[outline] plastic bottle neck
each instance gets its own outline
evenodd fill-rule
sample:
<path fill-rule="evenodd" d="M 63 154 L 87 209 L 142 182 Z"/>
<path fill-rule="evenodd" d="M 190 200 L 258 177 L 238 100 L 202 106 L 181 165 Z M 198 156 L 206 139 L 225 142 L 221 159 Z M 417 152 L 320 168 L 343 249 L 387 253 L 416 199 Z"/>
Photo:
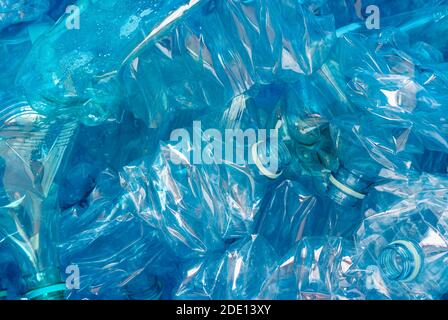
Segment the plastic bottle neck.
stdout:
<path fill-rule="evenodd" d="M 364 179 L 359 175 L 352 172 L 342 167 L 341 166 L 335 174 L 332 173 L 329 178 L 328 191 L 328 196 L 334 201 L 339 204 L 343 206 L 354 206 L 360 201 L 364 199 L 366 195 L 366 191 L 370 183 L 370 182 Z"/>
<path fill-rule="evenodd" d="M 283 171 L 291 161 L 291 156 L 289 151 L 285 144 L 281 141 L 275 144 L 271 144 L 268 142 L 263 141 L 252 145 L 251 150 L 251 155 L 252 159 L 258 170 L 260 174 L 269 178 L 270 179 L 276 179 L 282 175 Z"/>
<path fill-rule="evenodd" d="M 382 249 L 379 258 L 379 265 L 384 276 L 389 280 L 406 282 L 413 281 L 418 275 L 422 267 L 422 260 L 420 251 L 417 245 L 407 240 L 395 241 Z"/>

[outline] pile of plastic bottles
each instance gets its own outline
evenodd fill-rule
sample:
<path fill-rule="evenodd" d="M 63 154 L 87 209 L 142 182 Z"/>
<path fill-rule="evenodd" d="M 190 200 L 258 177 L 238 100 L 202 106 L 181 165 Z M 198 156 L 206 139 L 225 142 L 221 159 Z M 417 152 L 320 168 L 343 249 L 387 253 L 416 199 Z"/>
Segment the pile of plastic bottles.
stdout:
<path fill-rule="evenodd" d="M 77 0 L 2 0 L 0 10 L 0 299 L 444 299 L 448 288 L 448 0 Z"/>

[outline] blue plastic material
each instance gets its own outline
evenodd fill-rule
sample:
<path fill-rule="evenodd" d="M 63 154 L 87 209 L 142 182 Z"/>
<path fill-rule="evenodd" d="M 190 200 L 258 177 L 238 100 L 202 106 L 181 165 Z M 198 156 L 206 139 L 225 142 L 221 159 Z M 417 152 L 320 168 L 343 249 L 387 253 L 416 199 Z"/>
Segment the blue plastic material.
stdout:
<path fill-rule="evenodd" d="M 224 300 L 235 299 L 254 299 L 260 290 L 263 281 L 267 276 L 273 267 L 277 257 L 276 253 L 266 240 L 259 236 L 251 236 L 250 238 L 241 240 L 231 245 L 225 252 L 214 255 L 186 269 L 185 278 L 180 285 L 175 294 L 176 299 L 220 299 Z"/>
<path fill-rule="evenodd" d="M 57 187 L 55 183 L 58 170 L 64 164 L 64 156 L 69 149 L 71 139 L 77 127 L 76 123 L 72 122 L 55 123 L 48 120 L 30 107 L 26 100 L 13 99 L 5 100 L 0 117 L 1 124 L 0 131 L 0 143 L 2 191 L 0 195 L 0 240 L 5 241 L 13 247 L 15 257 L 21 269 L 28 290 L 33 290 L 60 282 L 59 262 L 57 250 L 59 221 L 58 220 L 60 209 L 57 202 Z"/>
<path fill-rule="evenodd" d="M 11 248 L 7 246 L 3 243 L 4 244 L 0 244 L 0 300 L 12 299 L 16 299 L 20 298 L 21 290 L 23 289 L 21 283 L 21 276 L 20 271 L 14 258 L 11 252 Z"/>
<path fill-rule="evenodd" d="M 0 10 L 0 299 L 123 299 L 128 300 L 191 299 L 446 299 L 448 291 L 448 72 L 448 4 L 447 0 L 366 1 L 328 0 L 2 0 Z"/>
<path fill-rule="evenodd" d="M 12 25 L 17 24 L 35 21 L 41 17 L 49 8 L 49 0 L 30 0 L 32 1 L 24 0 L 5 0 L 0 5 L 0 11 L 2 12 L 2 16 L 0 20 L 0 31 Z"/>
<path fill-rule="evenodd" d="M 354 263 L 356 256 L 356 250 L 354 244 L 342 238 L 334 237 L 305 237 L 282 258 L 270 275 L 264 282 L 262 289 L 258 298 L 265 299 L 274 299 L 289 300 L 293 299 L 310 300 L 364 299 L 363 286 L 360 276 L 361 272 Z"/>
<path fill-rule="evenodd" d="M 400 183 L 400 193 L 392 191 L 398 186 L 396 181 L 377 186 L 373 196 L 376 200 L 381 199 L 382 206 L 373 205 L 366 205 L 366 211 L 370 214 L 358 231 L 356 239 L 359 247 L 363 252 L 358 263 L 361 268 L 369 271 L 366 282 L 371 284 L 366 288 L 370 298 L 415 299 L 440 299 L 448 287 L 446 261 L 448 252 L 447 239 L 447 222 L 446 211 L 448 199 L 448 180 L 444 177 L 428 175 L 422 175 Z"/>

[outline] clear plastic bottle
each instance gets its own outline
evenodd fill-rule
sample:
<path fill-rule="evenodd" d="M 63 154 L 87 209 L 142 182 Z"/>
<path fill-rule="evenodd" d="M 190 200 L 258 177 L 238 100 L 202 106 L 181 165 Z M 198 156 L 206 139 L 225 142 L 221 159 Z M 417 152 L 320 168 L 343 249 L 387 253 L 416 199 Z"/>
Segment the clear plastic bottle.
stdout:
<path fill-rule="evenodd" d="M 64 163 L 63 158 L 69 148 L 69 142 L 77 127 L 76 123 L 64 122 L 60 123 L 47 121 L 45 117 L 32 110 L 26 100 L 17 99 L 4 100 L 4 107 L 0 109 L 0 153 L 1 157 L 0 166 L 1 177 L 0 210 L 0 233 L 12 248 L 22 273 L 28 291 L 26 297 L 30 299 L 53 298 L 62 298 L 61 292 L 65 290 L 65 284 L 61 283 L 57 246 L 58 234 L 57 230 L 59 211 L 57 200 L 57 187 L 54 183 L 57 173 Z"/>
<path fill-rule="evenodd" d="M 323 237 L 305 237 L 281 259 L 277 261 L 277 266 L 270 274 L 264 283 L 258 298 L 263 299 L 292 299 L 309 300 L 364 299 L 365 295 L 361 288 L 362 282 L 354 264 L 356 256 L 356 250 L 353 242 L 337 237 L 321 236 Z"/>
<path fill-rule="evenodd" d="M 21 277 L 20 271 L 14 258 L 9 247 L 2 242 L 0 245 L 0 300 L 16 299 L 20 298 L 22 287 L 20 279 Z"/>
<path fill-rule="evenodd" d="M 64 213 L 61 225 L 61 231 L 60 258 L 62 266 L 66 266 L 68 270 L 77 270 L 78 279 L 72 282 L 66 292 L 66 299 L 123 299 L 148 300 L 160 298 L 164 287 L 164 282 L 158 275 L 169 271 L 172 260 L 172 252 L 165 247 L 153 228 L 137 217 L 145 209 L 144 202 L 133 201 L 137 193 L 144 189 L 144 184 L 137 187 L 137 183 L 122 172 L 120 176 L 111 170 L 106 170 L 99 175 L 95 187 L 90 194 L 82 208 L 72 208 Z"/>
<path fill-rule="evenodd" d="M 2 18 L 0 22 L 0 31 L 12 25 L 21 24 L 37 20 L 44 14 L 48 11 L 50 7 L 49 0 L 34 0 L 30 1 L 24 0 L 6 0 L 1 2 L 0 6 L 0 10 L 2 13 Z"/>

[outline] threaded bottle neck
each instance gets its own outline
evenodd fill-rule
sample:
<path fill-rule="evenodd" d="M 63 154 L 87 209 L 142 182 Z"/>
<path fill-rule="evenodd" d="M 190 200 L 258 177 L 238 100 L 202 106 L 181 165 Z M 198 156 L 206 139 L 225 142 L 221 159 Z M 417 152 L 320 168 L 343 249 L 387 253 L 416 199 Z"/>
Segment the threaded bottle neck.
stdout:
<path fill-rule="evenodd" d="M 328 196 L 334 201 L 340 205 L 345 206 L 354 206 L 360 201 L 365 198 L 365 192 L 369 184 L 370 183 L 358 175 L 348 170 L 341 166 L 336 173 L 330 175 L 328 189 Z"/>
<path fill-rule="evenodd" d="M 382 249 L 379 258 L 379 265 L 384 276 L 390 280 L 397 281 L 404 281 L 406 282 L 414 280 L 418 275 L 422 266 L 422 260 L 419 248 L 412 242 L 404 240 L 400 240 L 392 243 Z"/>

